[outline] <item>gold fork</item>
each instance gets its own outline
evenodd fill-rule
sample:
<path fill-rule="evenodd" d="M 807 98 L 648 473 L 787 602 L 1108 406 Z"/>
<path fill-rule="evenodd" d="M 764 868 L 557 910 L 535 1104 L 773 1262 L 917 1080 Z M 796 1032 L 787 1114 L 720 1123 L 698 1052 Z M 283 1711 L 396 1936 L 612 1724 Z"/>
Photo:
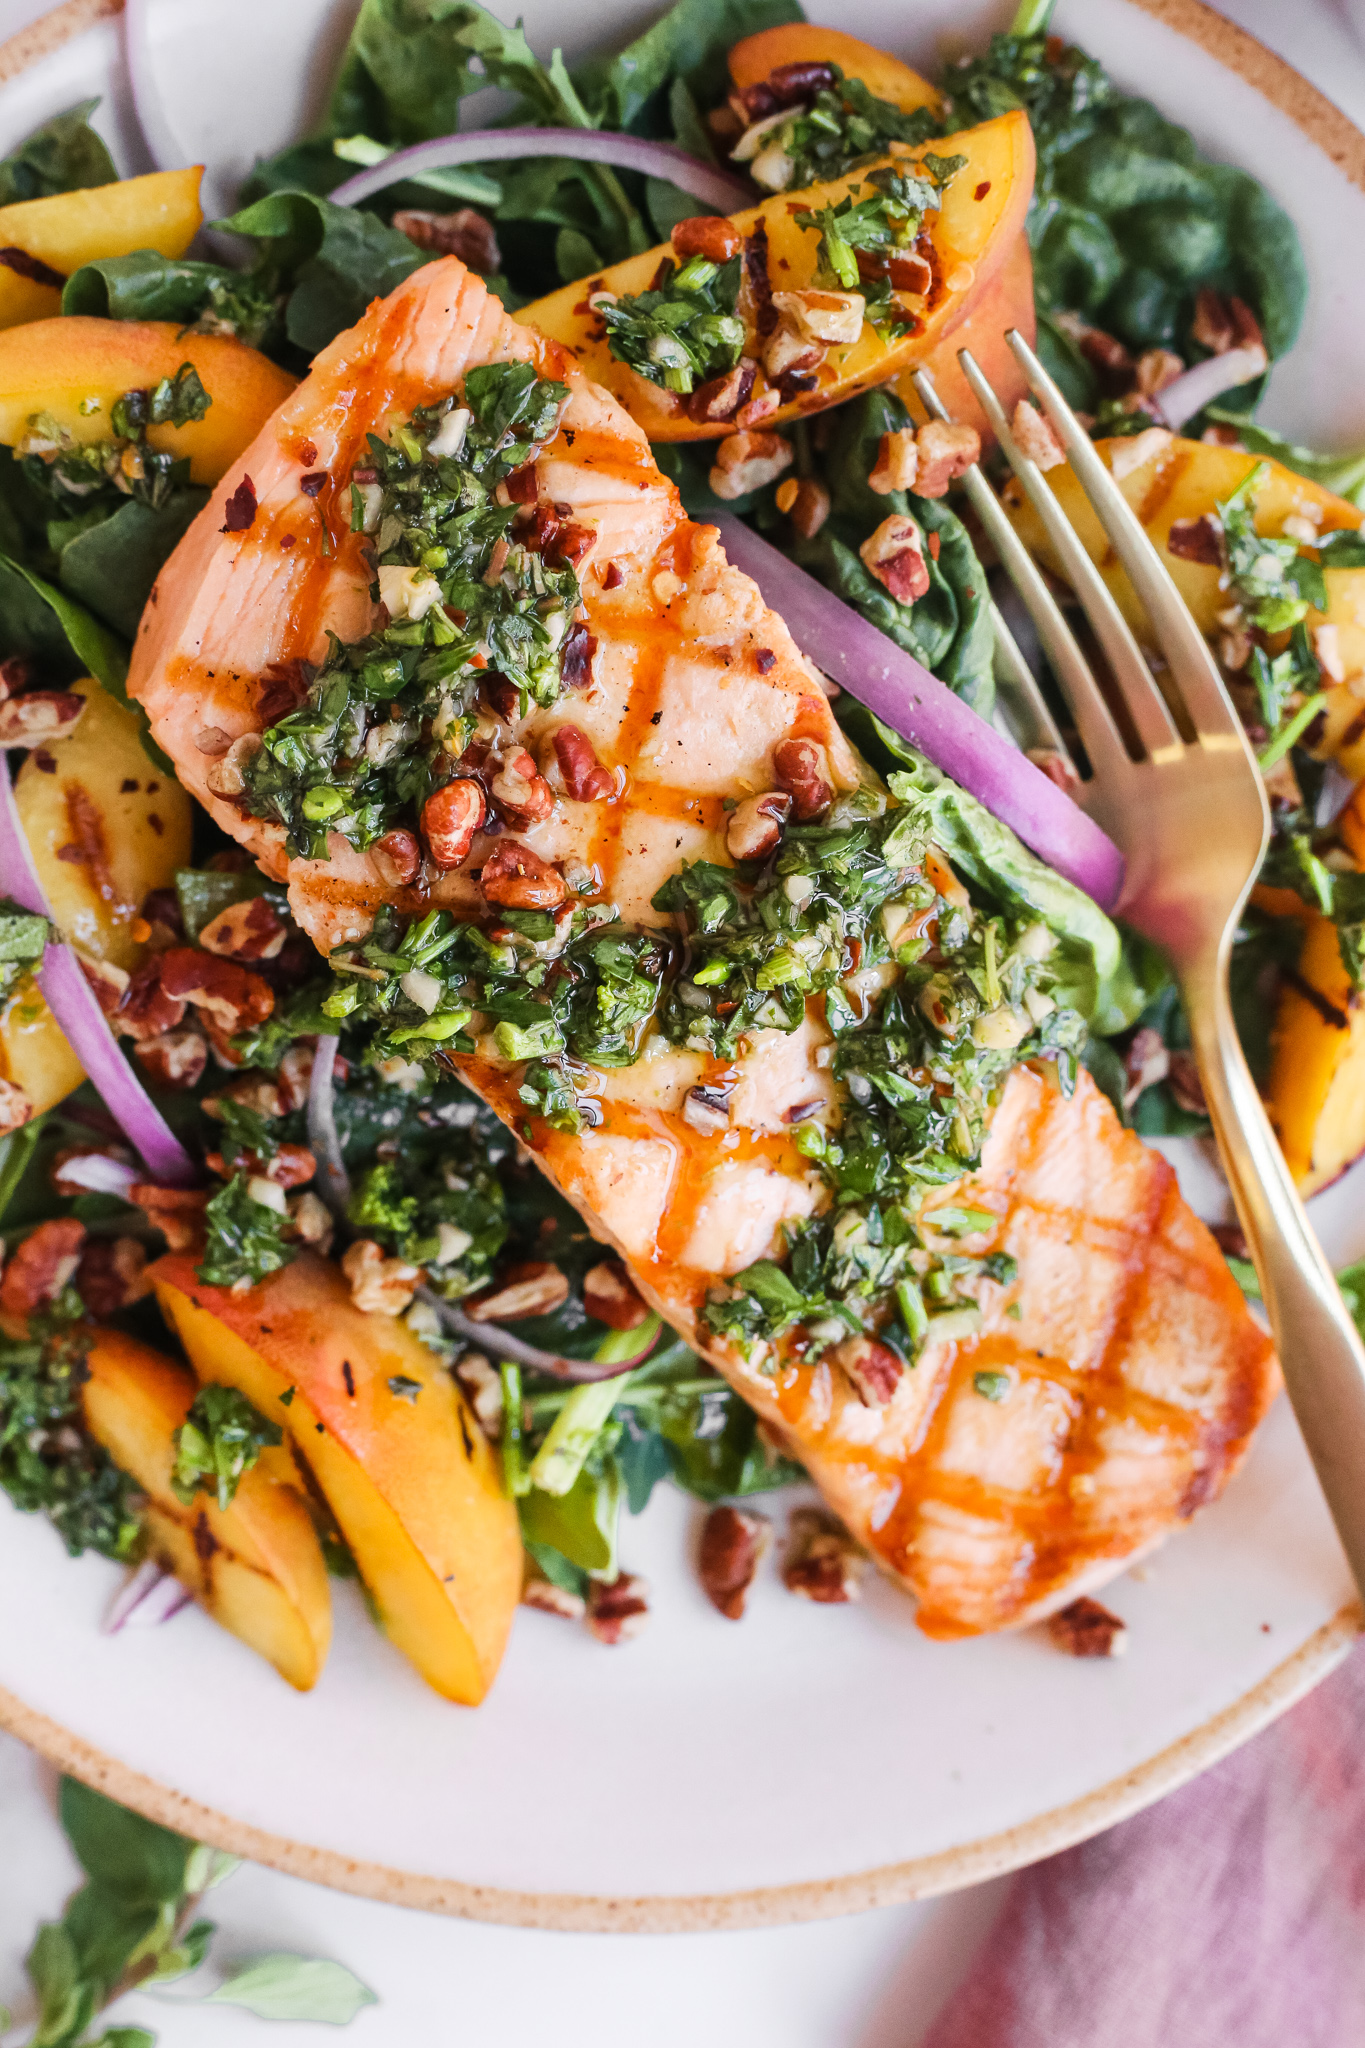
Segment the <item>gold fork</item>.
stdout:
<path fill-rule="evenodd" d="M 1207 1105 L 1234 1202 L 1254 1260 L 1289 1396 L 1356 1581 L 1365 1595 L 1365 1350 L 1299 1199 L 1240 1046 L 1230 1006 L 1228 968 L 1233 936 L 1269 841 L 1270 817 L 1260 771 L 1206 642 L 1145 531 L 1053 381 L 1017 331 L 1007 338 L 1149 619 L 1166 664 L 1164 696 L 1114 599 L 1035 463 L 1019 448 L 1000 402 L 968 350 L 959 359 L 1008 462 L 1041 519 L 1067 579 L 1095 634 L 1132 729 L 1127 742 L 1059 607 L 979 467 L 963 478 L 971 503 L 1030 614 L 1072 712 L 1091 770 L 1079 800 L 1120 846 L 1128 866 L 1118 915 L 1164 950 L 1177 977 Z M 948 418 L 927 372 L 915 384 L 931 417 Z"/>

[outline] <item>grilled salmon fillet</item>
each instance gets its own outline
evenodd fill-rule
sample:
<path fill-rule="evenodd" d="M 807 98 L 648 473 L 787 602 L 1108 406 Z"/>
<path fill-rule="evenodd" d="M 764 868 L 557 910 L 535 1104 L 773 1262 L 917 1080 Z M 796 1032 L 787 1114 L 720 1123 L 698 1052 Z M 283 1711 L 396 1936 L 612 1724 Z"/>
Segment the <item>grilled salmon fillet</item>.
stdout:
<path fill-rule="evenodd" d="M 530 1114 L 490 1033 L 455 1063 L 602 1238 L 623 1253 L 647 1299 L 734 1383 L 811 1473 L 855 1535 L 919 1600 L 922 1626 L 942 1636 L 1022 1624 L 1107 1576 L 1221 1489 L 1273 1393 L 1275 1364 L 1207 1232 L 1181 1201 L 1170 1168 L 1127 1131 L 1083 1072 L 1068 1096 L 1050 1066 L 1016 1066 L 997 1105 L 979 1172 L 932 1198 L 992 1215 L 957 1250 L 1018 1260 L 1013 1278 L 981 1285 L 982 1326 L 970 1337 L 932 1344 L 880 1402 L 831 1361 L 790 1342 L 758 1361 L 701 1319 L 707 1296 L 829 1205 L 828 1184 L 796 1137 L 812 1114 L 837 1129 L 842 1099 L 822 1000 L 813 997 L 795 1030 L 753 1030 L 727 1058 L 655 1036 L 634 1062 L 593 1075 L 596 1126 L 569 1132 Z M 571 720 L 610 777 L 610 793 L 586 802 L 561 793 L 550 815 L 509 835 L 547 863 L 591 872 L 626 926 L 673 926 L 651 899 L 688 862 L 728 865 L 727 810 L 774 787 L 774 748 L 811 741 L 831 793 L 855 791 L 867 775 L 835 723 L 819 680 L 751 582 L 727 563 L 714 529 L 689 521 L 636 424 L 554 345 L 512 321 L 455 259 L 426 266 L 328 348 L 223 484 L 161 575 L 136 643 L 130 686 L 187 786 L 288 890 L 295 917 L 323 951 L 361 938 L 386 903 L 411 916 L 438 906 L 482 916 L 479 874 L 500 838 L 480 831 L 463 865 L 399 886 L 380 860 L 332 833 L 326 860 L 290 856 L 284 833 L 210 786 L 228 744 L 273 722 L 293 700 L 299 667 L 372 630 L 371 567 L 349 519 L 350 480 L 371 435 L 454 392 L 474 365 L 523 360 L 569 389 L 556 434 L 534 463 L 533 503 L 578 531 L 583 618 L 596 649 L 589 681 L 491 736 L 544 762 L 558 730 Z M 707 1124 L 689 1105 L 719 1083 L 726 1109 Z"/>

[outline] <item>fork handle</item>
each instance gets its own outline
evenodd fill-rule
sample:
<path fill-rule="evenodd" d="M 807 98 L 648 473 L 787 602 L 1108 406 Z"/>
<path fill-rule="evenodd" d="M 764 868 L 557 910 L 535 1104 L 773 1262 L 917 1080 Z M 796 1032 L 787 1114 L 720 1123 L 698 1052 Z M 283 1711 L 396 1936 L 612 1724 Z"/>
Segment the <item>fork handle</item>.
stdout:
<path fill-rule="evenodd" d="M 1250 1246 L 1290 1400 L 1359 1591 L 1365 1599 L 1365 1346 L 1346 1308 L 1332 1270 L 1311 1227 L 1241 1049 L 1229 1002 L 1225 962 L 1215 972 L 1190 973 L 1182 990 L 1204 1092 L 1238 1216 Z"/>

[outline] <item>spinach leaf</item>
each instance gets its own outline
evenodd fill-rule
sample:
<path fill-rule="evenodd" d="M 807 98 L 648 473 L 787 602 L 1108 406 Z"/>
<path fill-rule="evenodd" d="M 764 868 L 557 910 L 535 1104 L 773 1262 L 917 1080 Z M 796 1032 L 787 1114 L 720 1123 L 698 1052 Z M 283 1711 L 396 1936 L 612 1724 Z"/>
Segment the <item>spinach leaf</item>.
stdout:
<path fill-rule="evenodd" d="M 59 574 L 62 587 L 126 640 L 134 639 L 143 608 L 161 568 L 209 498 L 209 491 L 197 488 L 177 489 L 159 508 L 129 499 L 112 516 L 74 536 L 60 551 Z"/>
<path fill-rule="evenodd" d="M 173 321 L 185 327 L 196 323 L 215 333 L 228 333 L 257 348 L 275 337 L 277 309 L 274 281 L 267 271 L 249 272 L 187 258 L 170 258 L 148 248 L 125 256 L 93 260 L 72 274 L 62 294 L 63 314 L 117 319 Z"/>
<path fill-rule="evenodd" d="M 0 163 L 0 206 L 116 182 L 119 175 L 105 144 L 90 126 L 90 117 L 100 102 L 94 97 L 45 122 Z"/>
<path fill-rule="evenodd" d="M 727 54 L 735 43 L 762 30 L 803 19 L 802 9 L 790 0 L 680 0 L 617 55 L 590 58 L 572 74 L 595 125 L 659 137 L 673 132 L 667 95 L 674 81 L 682 80 L 695 101 L 706 106 L 723 97 L 728 87 Z"/>
<path fill-rule="evenodd" d="M 339 333 L 359 319 L 372 299 L 385 296 L 428 259 L 405 237 L 366 211 L 336 206 L 326 199 L 298 188 L 274 191 L 218 224 L 220 228 L 261 243 L 263 259 L 289 289 L 284 325 L 289 339 L 310 354 L 318 352 Z"/>
<path fill-rule="evenodd" d="M 832 504 L 829 519 L 814 540 L 786 542 L 794 558 L 987 718 L 994 702 L 993 633 L 986 576 L 967 531 L 943 499 L 925 499 L 904 491 L 880 496 L 867 483 L 882 435 L 911 425 L 908 409 L 889 391 L 875 389 L 833 413 L 821 466 Z M 856 551 L 882 521 L 895 513 L 912 515 L 926 534 L 938 536 L 938 555 L 929 560 L 930 589 L 911 605 L 898 602 L 867 572 Z M 784 545 L 782 528 L 769 536 Z"/>
<path fill-rule="evenodd" d="M 1196 291 L 1203 286 L 1242 297 L 1256 313 L 1271 358 L 1287 352 L 1299 330 L 1307 298 L 1307 275 L 1295 227 L 1276 200 L 1249 174 L 1202 158 L 1190 133 L 1164 118 L 1149 102 L 1124 94 L 1096 61 L 1037 32 L 993 37 L 987 54 L 950 67 L 944 82 L 954 101 L 950 124 L 959 128 L 1021 106 L 1028 112 L 1037 146 L 1038 170 L 1028 221 L 1038 309 L 1077 311 L 1138 351 L 1173 346 L 1190 362 L 1203 352 L 1192 338 Z"/>
<path fill-rule="evenodd" d="M 585 1466 L 566 1493 L 554 1496 L 534 1487 L 517 1501 L 523 1538 L 536 1548 L 537 1557 L 544 1551 L 555 1552 L 582 1571 L 605 1573 L 614 1571 L 616 1562 L 616 1533 L 623 1487 L 620 1470 L 614 1459 L 606 1459 L 597 1471 Z"/>
<path fill-rule="evenodd" d="M 118 702 L 128 705 L 126 686 L 128 659 L 126 648 L 89 610 L 20 563 L 0 555 L 0 614 L 7 651 L 33 654 L 40 658 L 65 649 L 68 657 L 60 666 L 70 669 L 69 655 L 75 655 L 78 672 L 93 675 Z M 52 617 L 43 617 L 43 607 Z"/>

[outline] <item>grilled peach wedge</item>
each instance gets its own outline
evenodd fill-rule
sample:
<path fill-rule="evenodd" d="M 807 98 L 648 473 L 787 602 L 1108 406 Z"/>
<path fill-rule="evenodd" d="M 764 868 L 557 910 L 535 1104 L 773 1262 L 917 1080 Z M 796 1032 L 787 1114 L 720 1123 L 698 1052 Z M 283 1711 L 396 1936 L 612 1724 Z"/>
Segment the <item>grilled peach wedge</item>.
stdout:
<path fill-rule="evenodd" d="M 1034 147 L 1026 115 L 1012 113 L 953 136 L 950 150 L 967 161 L 946 186 L 940 211 L 929 213 L 923 235 L 932 245 L 932 282 L 925 297 L 905 301 L 912 328 L 886 341 L 866 322 L 856 340 L 831 346 L 814 373 L 814 386 L 784 399 L 762 419 L 765 430 L 843 401 L 927 361 L 943 338 L 957 328 L 1003 267 L 1021 232 L 1033 186 Z M 617 397 L 655 442 L 715 439 L 733 430 L 734 420 L 698 418 L 686 399 L 647 380 L 611 353 L 604 323 L 590 301 L 598 292 L 636 296 L 649 290 L 661 263 L 674 252 L 664 244 L 533 302 L 517 318 L 566 348 L 590 377 Z M 762 272 L 758 290 L 783 294 L 817 287 L 818 233 L 797 224 L 797 216 L 865 198 L 876 164 L 868 164 L 836 180 L 781 194 L 731 217 L 744 246 L 748 290 L 753 293 L 755 266 Z M 882 163 L 913 173 L 926 156 L 941 154 L 949 145 L 934 141 L 914 150 L 897 146 Z M 757 398 L 765 389 L 761 376 L 752 389 Z"/>
<path fill-rule="evenodd" d="M 0 329 L 59 316 L 63 282 L 86 263 L 150 249 L 170 258 L 185 254 L 203 222 L 199 198 L 202 165 L 122 180 L 114 184 L 49 195 L 0 208 L 0 243 L 10 254 L 30 258 L 25 267 L 12 263 L 0 268 Z"/>
<path fill-rule="evenodd" d="M 191 1256 L 172 1253 L 150 1269 L 158 1300 L 201 1378 L 235 1386 L 264 1414 L 283 1422 L 331 1509 L 390 1638 L 439 1693 L 471 1706 L 483 1699 L 498 1669 L 522 1586 L 522 1551 L 515 1508 L 503 1495 L 494 1455 L 453 1380 L 400 1321 L 356 1309 L 339 1269 L 307 1253 L 254 1289 L 240 1294 L 199 1283 Z"/>
<path fill-rule="evenodd" d="M 86 1427 L 147 1495 L 145 1515 L 152 1555 L 165 1564 L 213 1618 L 269 1661 L 291 1685 L 306 1692 L 317 1682 L 328 1652 L 333 1624 L 327 1571 L 291 1452 L 285 1447 L 264 1450 L 257 1465 L 241 1475 L 231 1505 L 223 1511 L 208 1493 L 186 1507 L 173 1492 L 174 1438 L 199 1389 L 193 1374 L 148 1346 L 113 1329 L 99 1329 L 86 1360 L 90 1375 L 81 1392 Z"/>

